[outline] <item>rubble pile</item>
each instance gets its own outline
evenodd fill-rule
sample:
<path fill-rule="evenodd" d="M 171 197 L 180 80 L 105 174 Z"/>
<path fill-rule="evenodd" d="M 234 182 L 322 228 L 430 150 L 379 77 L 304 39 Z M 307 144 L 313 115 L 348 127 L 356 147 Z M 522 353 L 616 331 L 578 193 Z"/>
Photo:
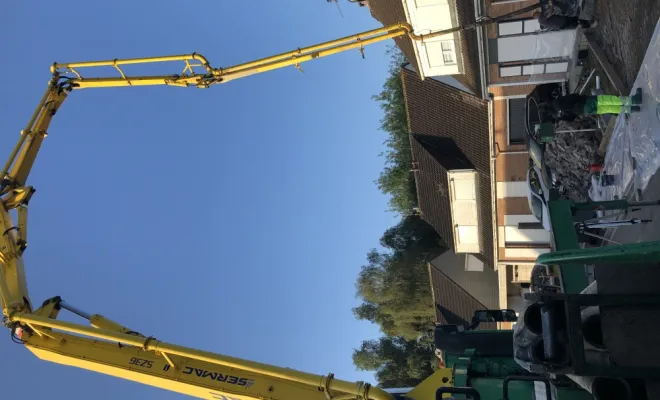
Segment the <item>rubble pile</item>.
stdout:
<path fill-rule="evenodd" d="M 547 165 L 556 176 L 556 178 L 563 187 L 569 199 L 579 202 L 589 200 L 588 193 L 591 174 L 589 170 L 590 165 L 602 161 L 597 153 L 601 138 L 600 133 L 596 132 L 578 132 L 574 133 L 557 133 L 552 142 L 548 143 L 545 148 L 544 159 Z M 571 130 L 589 127 L 589 124 L 579 123 L 568 123 L 562 121 L 555 125 L 555 131 Z"/>

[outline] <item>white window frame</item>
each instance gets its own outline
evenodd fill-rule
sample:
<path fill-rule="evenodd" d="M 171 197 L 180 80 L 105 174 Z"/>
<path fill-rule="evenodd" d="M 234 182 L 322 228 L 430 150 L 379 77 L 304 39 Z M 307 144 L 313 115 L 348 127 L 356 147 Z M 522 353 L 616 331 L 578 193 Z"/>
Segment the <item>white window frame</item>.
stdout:
<path fill-rule="evenodd" d="M 522 76 L 522 66 L 520 65 L 513 65 L 509 66 L 500 66 L 499 69 L 499 75 L 501 78 L 508 77 L 513 77 Z"/>
<path fill-rule="evenodd" d="M 441 43 L 441 49 L 443 57 L 443 61 L 444 65 L 456 65 L 457 61 L 455 45 L 453 40 L 442 40 Z M 451 61 L 448 62 L 445 56 L 448 55 L 451 57 Z M 444 48 L 446 44 L 448 48 Z"/>
<path fill-rule="evenodd" d="M 534 34 L 541 31 L 540 26 L 537 20 L 533 18 L 528 18 L 524 19 L 518 19 L 516 20 L 499 22 L 497 25 L 497 37 L 505 37 L 523 35 L 527 35 Z M 527 29 L 530 22 L 538 27 L 534 29 Z M 502 33 L 502 28 L 505 28 L 505 34 Z M 519 29 L 514 28 L 519 24 Z M 510 32 L 506 33 L 507 29 Z"/>
<path fill-rule="evenodd" d="M 523 64 L 503 65 L 499 65 L 499 75 L 501 78 L 508 77 L 529 76 L 556 73 L 567 73 L 569 68 L 569 61 L 565 60 L 561 61 L 557 61 L 540 63 Z M 542 67 L 543 72 L 525 73 L 525 67 L 531 67 L 535 68 Z M 552 70 L 548 71 L 548 66 L 552 67 L 561 66 L 565 67 L 565 71 L 554 71 Z"/>

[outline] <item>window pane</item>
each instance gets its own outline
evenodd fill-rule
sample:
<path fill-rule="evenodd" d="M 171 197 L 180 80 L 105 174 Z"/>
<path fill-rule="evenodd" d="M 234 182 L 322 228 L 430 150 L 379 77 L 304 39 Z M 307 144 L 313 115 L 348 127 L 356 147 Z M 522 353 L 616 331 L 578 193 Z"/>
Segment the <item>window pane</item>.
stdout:
<path fill-rule="evenodd" d="M 542 64 L 533 64 L 531 65 L 527 65 L 523 66 L 523 75 L 543 74 L 546 67 Z"/>
<path fill-rule="evenodd" d="M 521 74 L 521 66 L 512 66 L 510 67 L 501 67 L 500 70 L 500 77 L 520 76 Z"/>
<path fill-rule="evenodd" d="M 562 62 L 558 63 L 550 63 L 546 64 L 546 72 L 549 73 L 558 73 L 567 72 L 568 68 L 568 63 L 566 62 Z"/>
<path fill-rule="evenodd" d="M 535 217 L 541 222 L 543 221 L 543 205 L 540 199 L 539 200 L 536 196 L 532 195 L 531 198 L 531 210 Z"/>
<path fill-rule="evenodd" d="M 540 31 L 540 25 L 537 19 L 531 19 L 529 20 L 525 20 L 524 23 L 524 33 L 534 33 L 532 32 Z"/>
<path fill-rule="evenodd" d="M 515 21 L 513 22 L 504 22 L 498 24 L 499 32 L 499 36 L 513 35 L 518 34 L 523 34 L 523 25 L 522 21 Z"/>

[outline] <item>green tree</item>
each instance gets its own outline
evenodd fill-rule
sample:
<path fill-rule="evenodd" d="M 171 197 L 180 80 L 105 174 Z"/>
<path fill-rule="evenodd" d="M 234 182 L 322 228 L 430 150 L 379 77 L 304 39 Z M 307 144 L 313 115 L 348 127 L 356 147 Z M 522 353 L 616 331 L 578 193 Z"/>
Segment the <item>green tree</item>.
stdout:
<path fill-rule="evenodd" d="M 359 349 L 354 350 L 352 357 L 355 366 L 361 370 L 374 371 L 379 384 L 382 388 L 403 387 L 409 387 L 417 385 L 434 371 L 436 364 L 433 348 L 429 341 L 415 340 L 409 340 L 399 337 L 383 337 L 377 340 L 364 341 Z"/>
<path fill-rule="evenodd" d="M 384 193 L 390 195 L 389 205 L 392 210 L 404 214 L 408 213 L 417 203 L 416 189 L 414 177 L 410 171 L 412 163 L 409 135 L 408 124 L 401 77 L 401 66 L 405 62 L 405 58 L 395 45 L 387 49 L 390 57 L 389 75 L 384 84 L 381 92 L 371 97 L 378 102 L 384 114 L 380 121 L 380 129 L 388 134 L 385 144 L 388 149 L 380 155 L 385 157 L 385 166 L 376 182 L 379 189 Z"/>
<path fill-rule="evenodd" d="M 372 249 L 367 255 L 367 264 L 362 267 L 356 283 L 357 294 L 363 302 L 352 310 L 356 318 L 377 323 L 385 335 L 378 340 L 365 341 L 353 354 L 353 362 L 361 370 L 375 371 L 380 387 L 400 387 L 415 386 L 433 372 L 435 360 L 432 338 L 435 315 L 427 267 L 427 263 L 446 250 L 446 246 L 433 227 L 416 215 L 409 215 L 410 210 L 418 204 L 414 177 L 410 171 L 412 163 L 408 124 L 401 75 L 401 67 L 406 60 L 395 46 L 389 48 L 390 70 L 381 92 L 372 98 L 379 103 L 383 113 L 380 128 L 387 133 L 386 150 L 380 155 L 385 157 L 385 166 L 376 182 L 379 189 L 390 196 L 389 207 L 403 216 L 401 222 L 384 232 L 380 240 L 383 251 Z"/>
<path fill-rule="evenodd" d="M 357 294 L 363 301 L 361 305 L 353 309 L 356 318 L 373 322 L 379 325 L 384 333 L 389 336 L 399 336 L 409 340 L 415 340 L 433 328 L 435 313 L 432 302 L 427 263 L 445 250 L 445 245 L 433 228 L 416 215 L 411 215 L 404 218 L 400 223 L 386 231 L 381 239 L 381 243 L 389 252 L 383 252 L 373 249 L 367 254 L 367 264 L 362 267 L 356 283 Z"/>
<path fill-rule="evenodd" d="M 380 240 L 381 246 L 394 252 L 401 254 L 412 251 L 414 249 L 421 251 L 423 249 L 428 249 L 433 252 L 441 251 L 446 249 L 446 245 L 431 225 L 426 222 L 418 215 L 408 215 L 401 220 L 398 224 L 386 230 Z"/>

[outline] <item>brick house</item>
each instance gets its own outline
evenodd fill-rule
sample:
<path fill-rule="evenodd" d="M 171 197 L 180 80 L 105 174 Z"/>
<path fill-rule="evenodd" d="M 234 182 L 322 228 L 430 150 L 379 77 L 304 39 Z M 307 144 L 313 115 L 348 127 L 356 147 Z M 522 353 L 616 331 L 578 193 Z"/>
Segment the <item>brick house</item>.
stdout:
<path fill-rule="evenodd" d="M 551 249 L 551 235 L 539 226 L 528 205 L 526 181 L 529 157 L 525 144 L 525 98 L 537 85 L 549 83 L 566 84 L 568 91 L 573 91 L 581 71 L 579 57 L 586 46 L 581 29 L 575 29 L 549 32 L 541 31 L 537 21 L 528 12 L 508 21 L 483 27 L 479 32 L 483 52 L 481 56 L 482 73 L 488 83 L 482 95 L 489 100 L 491 124 L 489 131 L 491 151 L 492 190 L 494 211 L 493 224 L 496 228 L 495 236 L 497 241 L 494 268 L 498 270 L 500 290 L 500 307 L 516 308 L 519 297 L 520 283 L 528 283 L 531 269 L 537 257 Z M 533 4 L 537 1 L 478 0 L 483 11 L 480 15 L 499 16 Z"/>
<path fill-rule="evenodd" d="M 494 261 L 488 129 L 489 125 L 488 102 L 467 91 L 435 78 L 422 79 L 410 63 L 400 69 L 410 136 L 411 152 L 418 199 L 418 213 L 438 232 L 451 248 L 428 264 L 437 323 L 469 323 L 475 310 L 499 308 L 499 285 L 498 275 L 492 267 Z M 446 315 L 451 315 L 453 321 L 447 320 Z"/>
<path fill-rule="evenodd" d="M 415 174 L 423 214 L 446 240 L 451 240 L 455 251 L 472 253 L 499 273 L 500 307 L 505 309 L 510 300 L 517 296 L 520 284 L 528 282 L 530 269 L 538 255 L 550 250 L 551 236 L 538 225 L 528 206 L 526 181 L 529 157 L 525 144 L 525 98 L 537 85 L 548 83 L 565 84 L 572 91 L 577 79 L 568 79 L 581 73 L 578 54 L 585 46 L 580 28 L 549 32 L 541 31 L 538 23 L 528 12 L 509 20 L 470 31 L 445 36 L 422 43 L 412 41 L 408 38 L 396 38 L 395 42 L 410 63 L 403 75 L 408 107 L 413 103 L 414 113 L 429 114 L 425 117 L 409 115 Z M 535 4 L 535 0 L 361 0 L 362 5 L 368 7 L 373 17 L 384 25 L 408 21 L 418 34 L 441 30 L 472 22 L 484 16 L 496 17 Z M 460 246 L 461 236 L 474 238 L 475 227 L 456 224 L 448 196 L 453 196 L 449 181 L 467 185 L 458 178 L 471 178 L 475 183 L 479 246 Z M 419 165 L 433 166 L 428 148 L 452 146 L 451 141 L 462 151 L 453 154 L 455 162 L 472 171 L 446 178 L 448 160 L 433 165 L 437 179 L 432 179 L 421 172 Z M 461 105 L 455 109 L 439 105 L 438 96 Z M 453 118 L 461 121 L 451 135 L 446 128 Z M 452 95 L 439 94 L 452 90 Z M 452 138 L 436 138 L 446 134 Z M 469 140 L 479 144 L 466 145 Z M 447 193 L 439 191 L 442 186 Z M 436 160 L 443 156 L 436 154 Z"/>
<path fill-rule="evenodd" d="M 493 240 L 488 133 L 488 102 L 472 94 L 434 78 L 421 79 L 411 64 L 400 69 L 409 130 L 414 176 L 416 183 L 419 213 L 440 235 L 454 252 L 472 254 L 478 261 L 489 266 L 493 265 Z"/>

